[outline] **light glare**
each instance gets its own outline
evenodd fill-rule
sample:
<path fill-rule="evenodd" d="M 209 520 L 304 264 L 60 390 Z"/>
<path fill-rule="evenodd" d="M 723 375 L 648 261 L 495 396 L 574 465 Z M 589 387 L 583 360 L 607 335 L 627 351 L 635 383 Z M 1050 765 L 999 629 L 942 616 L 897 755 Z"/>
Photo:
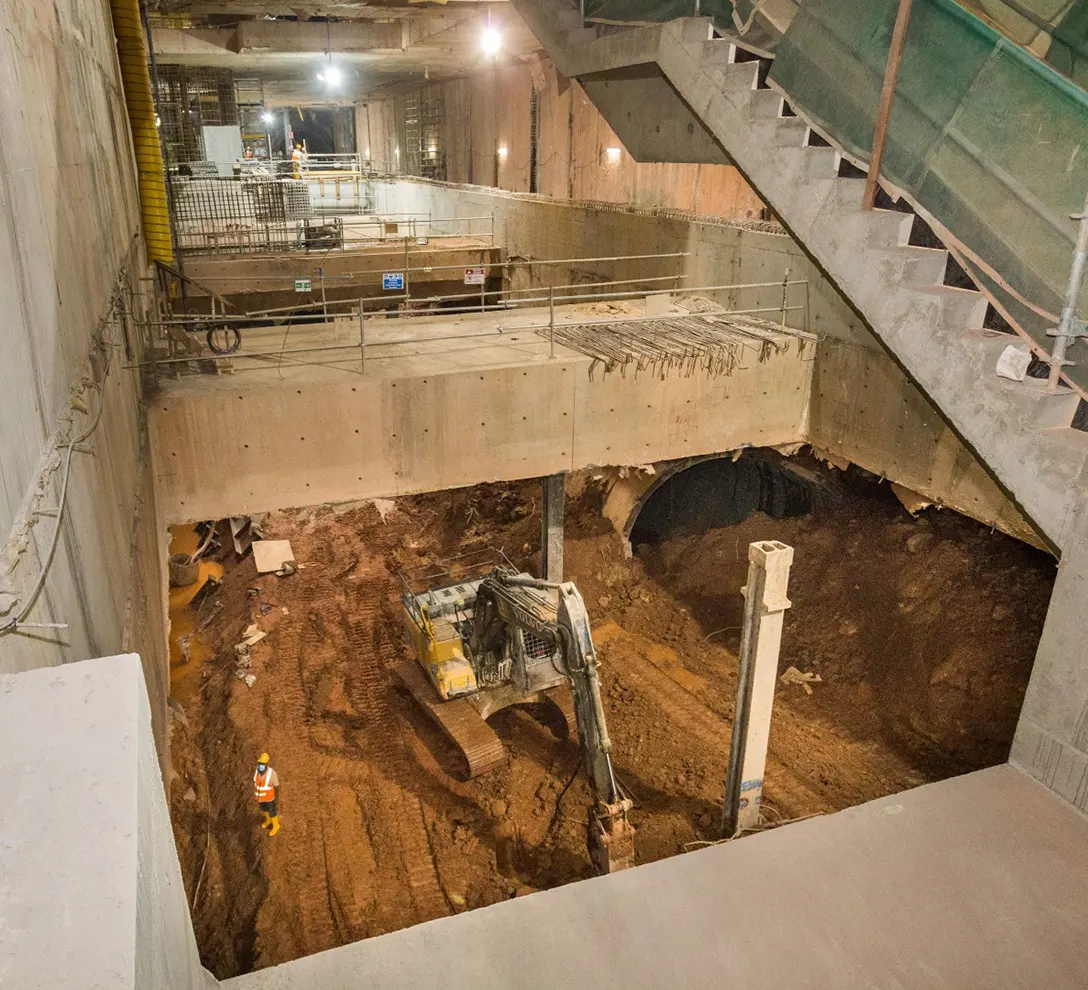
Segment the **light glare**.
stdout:
<path fill-rule="evenodd" d="M 481 46 L 483 53 L 487 56 L 493 56 L 497 54 L 501 46 L 501 37 L 499 32 L 496 28 L 488 26 L 484 31 L 481 38 Z"/>

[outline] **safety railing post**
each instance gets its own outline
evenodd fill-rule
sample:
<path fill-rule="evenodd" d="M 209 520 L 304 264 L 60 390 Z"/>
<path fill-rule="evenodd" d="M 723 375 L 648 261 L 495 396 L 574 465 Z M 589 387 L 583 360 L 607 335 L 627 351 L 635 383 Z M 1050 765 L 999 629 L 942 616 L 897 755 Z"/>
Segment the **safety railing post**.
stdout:
<path fill-rule="evenodd" d="M 549 290 L 549 359 L 555 359 L 555 343 L 554 338 L 555 322 L 554 299 L 554 288 L 550 287 Z"/>
<path fill-rule="evenodd" d="M 1087 194 L 1081 213 L 1071 215 L 1071 219 L 1079 220 L 1078 234 L 1073 253 L 1065 298 L 1059 324 L 1055 331 L 1055 340 L 1052 350 L 1048 380 L 1048 392 L 1058 392 L 1062 369 L 1066 365 L 1065 356 L 1068 345 L 1079 336 L 1088 336 L 1088 323 L 1077 318 L 1076 310 L 1083 285 L 1088 247 L 1088 196 Z"/>
<path fill-rule="evenodd" d="M 359 343 L 361 363 L 361 373 L 365 373 L 365 335 L 364 312 L 364 300 L 360 296 L 359 305 Z"/>
<path fill-rule="evenodd" d="M 862 203 L 862 210 L 873 210 L 888 130 L 903 48 L 913 0 L 899 0 L 899 5 L 891 39 L 874 132 L 873 143 Z"/>

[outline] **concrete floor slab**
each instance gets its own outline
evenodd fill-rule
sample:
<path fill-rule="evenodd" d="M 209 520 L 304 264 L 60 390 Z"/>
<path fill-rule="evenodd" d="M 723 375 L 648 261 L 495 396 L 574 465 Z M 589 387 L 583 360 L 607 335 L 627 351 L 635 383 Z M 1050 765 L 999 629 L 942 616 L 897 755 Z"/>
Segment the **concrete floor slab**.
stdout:
<path fill-rule="evenodd" d="M 630 465 L 756 446 L 792 445 L 805 437 L 815 344 L 798 330 L 776 330 L 776 340 L 724 330 L 736 361 L 725 368 L 679 366 L 663 374 L 650 369 L 605 372 L 591 356 L 557 344 L 552 358 L 548 338 L 535 330 L 548 324 L 547 310 L 529 309 L 450 318 L 367 320 L 365 367 L 358 348 L 358 327 L 343 321 L 307 332 L 306 341 L 332 340 L 330 351 L 278 355 L 292 346 L 284 331 L 263 330 L 233 360 L 233 374 L 191 374 L 163 383 L 148 411 L 159 513 L 169 523 L 457 487 L 487 481 L 508 481 L 603 465 Z M 562 324 L 586 325 L 590 309 L 567 306 L 555 314 Z"/>
<path fill-rule="evenodd" d="M 862 806 L 625 872 L 541 893 L 320 954 L 223 983 L 232 990 L 316 990 L 320 988 L 574 987 L 578 986 L 671 987 L 919 988 L 1080 987 L 1088 986 L 1088 903 L 1083 896 L 1083 877 L 1088 874 L 1088 820 L 1026 775 L 1006 765 L 868 803 Z"/>

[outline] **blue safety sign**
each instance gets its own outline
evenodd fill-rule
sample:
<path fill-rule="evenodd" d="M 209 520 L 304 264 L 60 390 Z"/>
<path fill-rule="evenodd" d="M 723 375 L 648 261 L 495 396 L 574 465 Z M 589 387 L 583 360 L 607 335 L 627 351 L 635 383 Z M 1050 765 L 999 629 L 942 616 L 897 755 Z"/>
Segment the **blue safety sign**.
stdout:
<path fill-rule="evenodd" d="M 382 284 L 383 290 L 396 290 L 403 291 L 404 287 L 404 272 L 384 272 L 382 279 Z"/>

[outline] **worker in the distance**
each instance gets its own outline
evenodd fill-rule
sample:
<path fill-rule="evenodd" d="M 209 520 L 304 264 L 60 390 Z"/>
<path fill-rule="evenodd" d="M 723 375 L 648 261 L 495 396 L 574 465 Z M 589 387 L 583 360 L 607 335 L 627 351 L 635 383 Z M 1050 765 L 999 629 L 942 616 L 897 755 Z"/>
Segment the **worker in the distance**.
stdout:
<path fill-rule="evenodd" d="M 277 833 L 280 827 L 277 811 L 277 804 L 276 797 L 278 785 L 278 777 L 275 771 L 269 764 L 270 758 L 268 753 L 261 753 L 254 776 L 254 794 L 260 808 L 265 813 L 265 819 L 261 826 L 262 829 L 270 827 L 269 835 L 273 837 Z"/>
<path fill-rule="evenodd" d="M 297 144 L 291 153 L 293 172 L 294 179 L 300 179 L 304 153 L 302 144 Z"/>

